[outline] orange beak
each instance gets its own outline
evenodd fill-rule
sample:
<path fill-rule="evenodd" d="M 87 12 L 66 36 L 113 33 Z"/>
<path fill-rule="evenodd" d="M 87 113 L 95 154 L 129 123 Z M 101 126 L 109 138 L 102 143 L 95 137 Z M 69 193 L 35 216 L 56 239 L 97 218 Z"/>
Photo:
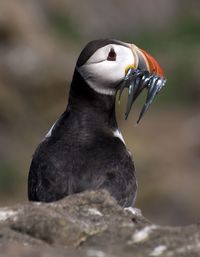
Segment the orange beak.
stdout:
<path fill-rule="evenodd" d="M 157 93 L 164 87 L 166 83 L 166 79 L 164 77 L 164 73 L 162 69 L 156 60 L 149 54 L 145 51 L 139 48 L 136 45 L 132 44 L 130 46 L 134 59 L 134 63 L 126 67 L 125 72 L 125 77 L 122 84 L 121 83 L 119 99 L 124 88 L 128 88 L 128 98 L 126 111 L 125 116 L 126 120 L 131 109 L 133 103 L 143 90 L 145 87 L 148 91 L 146 101 L 140 113 L 137 123 L 140 121 L 144 114 L 148 109 Z"/>
<path fill-rule="evenodd" d="M 152 73 L 153 73 L 159 76 L 163 77 L 164 75 L 164 74 L 163 70 L 155 59 L 149 54 L 145 51 L 141 49 L 138 49 L 142 52 L 148 63 L 149 68 L 149 72 Z"/>
<path fill-rule="evenodd" d="M 154 74 L 161 77 L 164 77 L 164 73 L 163 70 L 159 64 L 152 56 L 142 49 L 133 44 L 130 45 L 135 61 L 134 65 L 131 65 L 125 69 L 127 72 L 128 68 L 135 68 L 141 70 L 146 70 L 150 72 L 152 74 Z"/>

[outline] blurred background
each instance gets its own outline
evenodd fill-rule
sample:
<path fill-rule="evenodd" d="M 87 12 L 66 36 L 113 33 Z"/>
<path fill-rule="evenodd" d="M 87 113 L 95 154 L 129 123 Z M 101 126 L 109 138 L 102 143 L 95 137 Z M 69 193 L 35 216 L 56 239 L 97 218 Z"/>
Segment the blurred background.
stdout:
<path fill-rule="evenodd" d="M 124 119 L 126 97 L 125 93 L 121 104 L 116 106 L 119 124 L 128 147 L 133 154 L 137 171 L 139 190 L 136 204 L 147 218 L 159 224 L 184 225 L 200 221 L 200 72 L 200 0 L 194 0 L 187 1 L 181 0 L 123 0 L 98 1 L 88 0 L 81 1 L 75 0 L 0 0 L 0 206 L 27 201 L 27 176 L 33 152 L 53 123 L 65 109 L 73 70 L 79 53 L 88 41 L 99 38 L 115 38 L 127 42 L 132 42 L 149 52 L 156 58 L 164 69 L 168 80 L 167 87 L 161 92 L 140 124 L 136 126 L 136 121 L 144 99 L 139 99 L 132 110 L 127 123 Z"/>

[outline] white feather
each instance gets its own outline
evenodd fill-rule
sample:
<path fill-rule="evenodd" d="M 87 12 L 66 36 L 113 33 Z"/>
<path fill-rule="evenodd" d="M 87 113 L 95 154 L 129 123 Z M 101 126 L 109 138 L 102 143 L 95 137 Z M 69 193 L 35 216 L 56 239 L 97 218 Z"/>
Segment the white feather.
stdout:
<path fill-rule="evenodd" d="M 127 66 L 132 65 L 135 63 L 134 55 L 133 54 L 131 48 L 121 45 L 109 44 L 97 50 L 88 60 L 85 64 L 78 69 L 80 73 L 87 82 L 92 89 L 99 93 L 109 95 L 114 95 L 116 92 L 116 86 L 123 80 Z M 111 48 L 113 48 L 116 54 L 116 61 L 111 61 L 107 60 L 107 58 Z"/>
<path fill-rule="evenodd" d="M 113 132 L 114 137 L 118 137 L 125 145 L 125 142 L 121 133 L 118 129 L 114 131 Z"/>
<path fill-rule="evenodd" d="M 48 132 L 45 136 L 45 138 L 47 138 L 51 137 L 52 131 L 54 127 L 55 126 L 57 121 L 52 125 L 52 126 Z"/>

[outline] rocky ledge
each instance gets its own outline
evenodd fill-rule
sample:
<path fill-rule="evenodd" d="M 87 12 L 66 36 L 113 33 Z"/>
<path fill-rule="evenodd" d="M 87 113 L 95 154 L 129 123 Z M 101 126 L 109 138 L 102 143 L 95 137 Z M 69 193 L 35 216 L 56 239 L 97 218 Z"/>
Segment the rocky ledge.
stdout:
<path fill-rule="evenodd" d="M 87 191 L 83 193 L 69 196 L 62 200 L 52 203 L 29 203 L 10 207 L 0 208 L 0 257 L 28 256 L 49 257 L 79 257 L 127 257 L 131 256 L 138 257 L 148 256 L 191 257 L 200 257 L 200 228 L 198 224 L 185 227 L 164 227 L 153 224 L 144 218 L 139 212 L 132 209 L 122 209 L 106 191 Z"/>

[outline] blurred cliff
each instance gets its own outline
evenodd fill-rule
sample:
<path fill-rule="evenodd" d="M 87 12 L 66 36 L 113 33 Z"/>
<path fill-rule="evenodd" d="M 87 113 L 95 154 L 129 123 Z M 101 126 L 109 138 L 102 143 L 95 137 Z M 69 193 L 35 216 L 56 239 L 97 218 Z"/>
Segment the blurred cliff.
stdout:
<path fill-rule="evenodd" d="M 200 216 L 200 206 L 198 198 L 200 191 L 200 112 L 199 108 L 200 88 L 200 18 L 199 14 L 200 4 L 198 0 L 185 1 L 181 0 L 153 0 L 148 2 L 143 0 L 107 1 L 97 1 L 87 0 L 82 2 L 75 0 L 62 1 L 44 0 L 2 0 L 0 4 L 0 205 L 26 200 L 26 181 L 32 153 L 52 124 L 64 110 L 67 103 L 67 97 L 74 66 L 81 49 L 89 40 L 106 37 L 119 39 L 128 42 L 133 42 L 146 50 L 156 57 L 164 68 L 168 82 L 167 88 L 161 93 L 139 126 L 135 126 L 136 116 L 141 106 L 141 101 L 132 112 L 128 122 L 124 122 L 124 103 L 117 107 L 119 123 L 129 148 L 133 152 L 139 181 L 139 189 L 137 206 L 142 208 L 144 214 L 155 222 L 175 224 L 185 224 L 196 221 Z"/>

